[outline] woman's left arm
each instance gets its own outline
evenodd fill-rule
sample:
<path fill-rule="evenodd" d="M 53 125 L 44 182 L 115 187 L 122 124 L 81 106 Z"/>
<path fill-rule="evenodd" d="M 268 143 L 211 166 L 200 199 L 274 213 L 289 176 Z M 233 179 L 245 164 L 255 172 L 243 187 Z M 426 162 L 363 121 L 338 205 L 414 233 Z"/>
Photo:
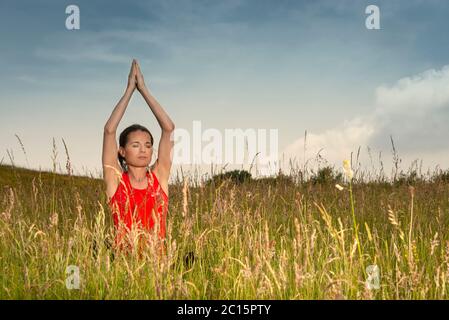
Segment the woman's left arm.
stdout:
<path fill-rule="evenodd" d="M 172 162 L 172 158 L 174 143 L 173 133 L 174 133 L 175 126 L 173 122 L 159 103 L 151 94 L 145 84 L 142 73 L 141 73 L 139 64 L 137 62 L 137 88 L 152 111 L 156 118 L 161 128 L 162 132 L 160 142 L 159 141 L 158 157 L 156 164 L 157 169 L 160 174 L 162 179 L 168 179 Z"/>

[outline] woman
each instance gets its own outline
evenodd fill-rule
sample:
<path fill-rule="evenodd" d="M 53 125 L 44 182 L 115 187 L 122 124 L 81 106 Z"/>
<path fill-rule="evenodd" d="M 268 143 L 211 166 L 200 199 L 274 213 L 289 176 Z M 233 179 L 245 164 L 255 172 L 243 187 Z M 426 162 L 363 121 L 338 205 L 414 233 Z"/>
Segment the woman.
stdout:
<path fill-rule="evenodd" d="M 165 227 L 168 204 L 168 182 L 172 163 L 173 133 L 175 125 L 146 87 L 138 62 L 133 58 L 126 91 L 114 109 L 104 128 L 102 163 L 108 203 L 112 211 L 116 233 L 116 245 L 120 248 L 127 247 L 132 249 L 136 243 L 136 237 L 139 239 L 137 243 L 142 244 L 139 234 L 148 235 L 153 231 L 162 241 L 165 237 Z M 155 116 L 162 130 L 157 159 L 153 166 L 149 167 L 153 151 L 153 137 L 149 130 L 143 126 L 135 124 L 124 129 L 119 138 L 119 148 L 116 141 L 116 130 L 135 89 L 139 91 Z"/>

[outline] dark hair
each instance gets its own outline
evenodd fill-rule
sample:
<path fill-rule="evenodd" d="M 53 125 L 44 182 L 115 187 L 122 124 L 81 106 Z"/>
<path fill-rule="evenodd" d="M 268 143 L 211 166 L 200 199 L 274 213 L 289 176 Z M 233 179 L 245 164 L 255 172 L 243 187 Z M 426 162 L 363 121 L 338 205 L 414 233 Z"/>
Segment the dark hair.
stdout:
<path fill-rule="evenodd" d="M 141 125 L 137 124 L 132 124 L 134 125 L 129 126 L 122 131 L 119 137 L 119 146 L 123 147 L 123 149 L 126 145 L 128 141 L 128 137 L 131 132 L 140 131 L 146 132 L 150 135 L 151 145 L 153 145 L 154 140 L 152 135 L 150 131 L 145 127 Z M 120 165 L 124 171 L 127 171 L 127 167 L 126 163 L 125 158 L 120 155 L 120 153 L 118 153 L 118 158 Z"/>

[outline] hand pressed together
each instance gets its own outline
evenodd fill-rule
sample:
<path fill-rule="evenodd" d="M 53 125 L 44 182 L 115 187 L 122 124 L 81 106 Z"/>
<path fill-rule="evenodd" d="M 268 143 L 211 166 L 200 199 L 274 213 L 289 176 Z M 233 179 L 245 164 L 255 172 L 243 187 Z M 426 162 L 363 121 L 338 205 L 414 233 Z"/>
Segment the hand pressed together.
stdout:
<path fill-rule="evenodd" d="M 133 90 L 133 92 L 136 88 L 139 92 L 141 92 L 146 88 L 143 75 L 140 69 L 139 62 L 135 59 L 133 59 L 130 71 L 128 77 L 128 83 L 127 88 Z"/>

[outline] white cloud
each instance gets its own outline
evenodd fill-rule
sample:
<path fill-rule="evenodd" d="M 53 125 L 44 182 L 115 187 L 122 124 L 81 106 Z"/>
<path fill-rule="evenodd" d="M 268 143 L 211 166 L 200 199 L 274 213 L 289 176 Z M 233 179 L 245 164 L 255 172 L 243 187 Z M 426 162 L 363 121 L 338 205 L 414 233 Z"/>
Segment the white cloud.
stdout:
<path fill-rule="evenodd" d="M 429 165 L 434 166 L 439 164 L 444 168 L 444 155 L 449 155 L 449 144 L 446 140 L 449 136 L 449 127 L 447 123 L 449 116 L 449 66 L 445 66 L 440 70 L 429 70 L 415 76 L 400 79 L 392 86 L 381 85 L 375 90 L 376 97 L 373 103 L 373 112 L 363 116 L 356 116 L 342 124 L 321 133 L 308 133 L 306 143 L 306 160 L 314 157 L 322 149 L 321 155 L 332 164 L 340 166 L 343 159 L 350 157 L 351 152 L 356 153 L 359 146 L 365 151 L 367 146 L 390 154 L 391 150 L 390 134 L 392 135 L 399 155 L 402 159 L 411 162 L 416 159 L 422 159 Z M 304 135 L 286 147 L 283 152 L 287 159 L 296 157 L 296 160 L 304 161 Z"/>
<path fill-rule="evenodd" d="M 440 70 L 428 70 L 418 75 L 401 79 L 393 87 L 381 86 L 376 89 L 376 111 L 380 114 L 394 114 L 392 113 L 421 115 L 429 111 L 441 108 L 446 108 L 449 100 L 449 66 L 445 66 Z"/>
<path fill-rule="evenodd" d="M 306 140 L 302 137 L 298 139 L 293 143 L 287 146 L 284 150 L 285 156 L 288 158 L 296 155 L 297 159 L 303 158 L 304 150 L 305 145 L 306 159 L 314 157 L 319 153 L 322 157 L 331 162 L 337 160 L 339 163 L 343 159 L 347 158 L 351 151 L 360 144 L 366 144 L 375 130 L 374 126 L 363 118 L 355 118 L 334 128 L 318 134 L 312 133 L 307 134 Z"/>

